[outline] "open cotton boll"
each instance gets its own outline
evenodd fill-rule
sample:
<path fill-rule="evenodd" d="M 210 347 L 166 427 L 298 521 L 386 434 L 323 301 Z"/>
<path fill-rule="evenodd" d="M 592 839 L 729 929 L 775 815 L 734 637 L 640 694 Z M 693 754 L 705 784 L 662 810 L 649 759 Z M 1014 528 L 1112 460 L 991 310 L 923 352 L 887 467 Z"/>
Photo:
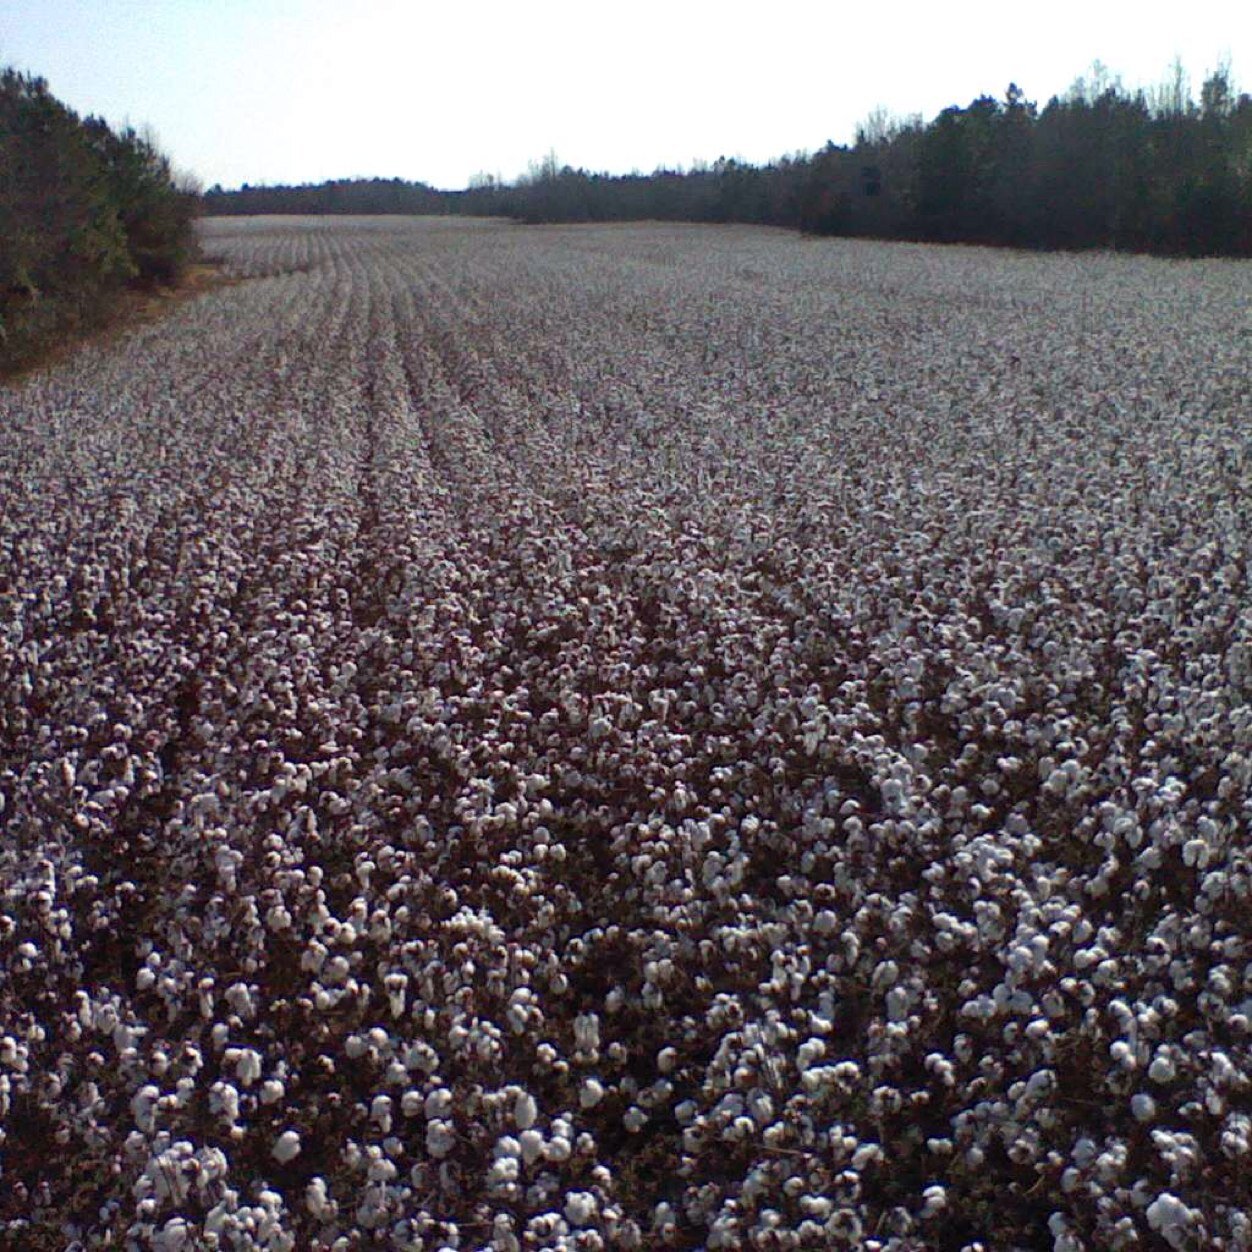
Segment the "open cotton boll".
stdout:
<path fill-rule="evenodd" d="M 1172 1248 L 1183 1248 L 1192 1240 L 1195 1222 L 1193 1213 L 1178 1197 L 1168 1192 L 1162 1192 L 1146 1208 L 1146 1215 L 1150 1228 L 1161 1235 Z"/>
<path fill-rule="evenodd" d="M 101 1240 L 287 1252 L 366 1245 L 465 1249 L 944 1247 L 977 1238 L 1002 1246 L 1252 1248 L 1247 808 L 1249 452 L 1241 419 L 1245 263 L 794 239 L 741 224 L 584 224 L 524 234 L 467 217 L 207 218 L 197 229 L 242 280 L 4 388 L 0 439 L 0 802 L 12 836 L 0 839 L 0 1097 L 12 1204 L 0 1204 L 0 1245 Z"/>
<path fill-rule="evenodd" d="M 443 1158 L 450 1153 L 456 1142 L 455 1133 L 450 1123 L 444 1120 L 432 1120 L 427 1124 L 426 1135 L 426 1148 L 430 1155 L 436 1158 Z"/>
<path fill-rule="evenodd" d="M 566 1197 L 564 1212 L 566 1218 L 575 1228 L 589 1225 L 596 1218 L 598 1207 L 595 1197 L 591 1192 L 570 1192 Z"/>
<path fill-rule="evenodd" d="M 541 1133 L 533 1129 L 523 1131 L 519 1138 L 519 1147 L 523 1161 L 528 1166 L 532 1165 L 544 1155 L 545 1142 Z"/>
<path fill-rule="evenodd" d="M 191 1237 L 191 1232 L 185 1219 L 176 1217 L 168 1220 L 157 1234 L 155 1245 L 163 1252 L 179 1252 L 187 1246 Z"/>
<path fill-rule="evenodd" d="M 514 1122 L 519 1129 L 524 1130 L 531 1128 L 534 1124 L 538 1115 L 538 1106 L 534 1098 L 529 1092 L 523 1091 L 518 1094 L 514 1102 L 513 1111 Z"/>
<path fill-rule="evenodd" d="M 310 1213 L 317 1219 L 324 1219 L 332 1215 L 334 1206 L 329 1199 L 325 1180 L 320 1177 L 314 1177 L 308 1184 L 305 1194 L 305 1203 Z"/>

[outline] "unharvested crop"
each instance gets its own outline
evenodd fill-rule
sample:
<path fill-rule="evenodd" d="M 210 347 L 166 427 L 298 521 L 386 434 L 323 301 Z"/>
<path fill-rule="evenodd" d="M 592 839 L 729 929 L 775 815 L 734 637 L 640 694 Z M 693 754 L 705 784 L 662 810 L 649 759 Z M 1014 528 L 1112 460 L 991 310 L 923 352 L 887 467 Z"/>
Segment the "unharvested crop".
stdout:
<path fill-rule="evenodd" d="M 295 1248 L 1241 1248 L 1252 1246 L 1252 862 L 1252 503 L 1247 266 L 804 241 L 763 230 L 652 226 L 529 231 L 485 222 L 214 222 L 208 243 L 245 280 L 3 394 L 0 457 L 0 1241 L 14 1247 Z"/>

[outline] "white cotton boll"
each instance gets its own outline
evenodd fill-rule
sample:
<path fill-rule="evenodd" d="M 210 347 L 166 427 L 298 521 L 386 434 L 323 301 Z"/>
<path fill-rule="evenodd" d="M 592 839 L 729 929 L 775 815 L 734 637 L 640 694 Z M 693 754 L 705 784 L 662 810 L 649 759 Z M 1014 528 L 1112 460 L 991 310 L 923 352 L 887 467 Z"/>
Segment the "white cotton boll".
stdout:
<path fill-rule="evenodd" d="M 283 1082 L 276 1079 L 268 1079 L 262 1085 L 260 1091 L 260 1100 L 263 1105 L 271 1105 L 280 1102 L 285 1094 L 285 1086 Z"/>
<path fill-rule="evenodd" d="M 425 1116 L 429 1119 L 443 1119 L 447 1117 L 453 1108 L 453 1099 L 450 1091 L 445 1088 L 434 1088 L 426 1097 L 424 1103 Z"/>
<path fill-rule="evenodd" d="M 660 1073 L 667 1074 L 672 1072 L 677 1062 L 677 1050 L 670 1045 L 660 1050 L 657 1057 L 657 1066 Z"/>
<path fill-rule="evenodd" d="M 581 1108 L 588 1109 L 594 1107 L 604 1098 L 605 1092 L 604 1088 L 600 1082 L 594 1078 L 587 1078 L 582 1081 L 579 1091 L 579 1100 Z"/>
<path fill-rule="evenodd" d="M 520 1174 L 520 1162 L 515 1156 L 502 1156 L 494 1159 L 487 1172 L 486 1181 L 489 1189 L 497 1190 L 516 1182 Z"/>
<path fill-rule="evenodd" d="M 576 1046 L 581 1052 L 593 1052 L 599 1049 L 600 1043 L 600 1022 L 597 1014 L 591 1013 L 577 1015 L 574 1020 L 574 1030 Z"/>
<path fill-rule="evenodd" d="M 814 1037 L 801 1044 L 797 1052 L 796 1062 L 798 1070 L 802 1073 L 826 1055 L 826 1044 L 822 1039 Z"/>
<path fill-rule="evenodd" d="M 595 1219 L 598 1209 L 596 1198 L 591 1192 L 572 1192 L 567 1195 L 564 1210 L 565 1217 L 574 1227 L 583 1227 L 591 1224 Z"/>
<path fill-rule="evenodd" d="M 632 1105 L 623 1116 L 623 1124 L 629 1133 L 638 1133 L 648 1121 L 648 1114 L 636 1105 Z"/>
<path fill-rule="evenodd" d="M 294 921 L 291 914 L 283 904 L 276 904 L 267 911 L 265 918 L 266 924 L 269 929 L 277 933 L 289 929 Z"/>
<path fill-rule="evenodd" d="M 1063 1213 L 1055 1212 L 1050 1217 L 1048 1223 L 1049 1232 L 1053 1235 L 1053 1252 L 1082 1252 L 1083 1244 L 1071 1231 L 1068 1218 Z"/>
<path fill-rule="evenodd" d="M 1177 1197 L 1168 1192 L 1163 1192 L 1147 1207 L 1146 1216 L 1151 1229 L 1160 1233 L 1172 1247 L 1181 1247 L 1187 1238 L 1193 1215 L 1186 1205 Z"/>
<path fill-rule="evenodd" d="M 1199 869 L 1205 869 L 1209 861 L 1210 851 L 1209 845 L 1202 839 L 1192 839 L 1185 842 L 1182 849 L 1184 864 L 1188 866 L 1193 866 Z"/>
<path fill-rule="evenodd" d="M 286 1164 L 295 1159 L 301 1153 L 301 1141 L 298 1133 L 292 1130 L 281 1133 L 272 1150 L 272 1155 L 281 1164 Z"/>
<path fill-rule="evenodd" d="M 406 1118 L 413 1118 L 424 1111 L 424 1099 L 419 1091 L 409 1090 L 404 1093 L 401 1098 L 401 1111 Z"/>
<path fill-rule="evenodd" d="M 533 1129 L 523 1131 L 518 1140 L 522 1158 L 527 1166 L 532 1165 L 544 1155 L 545 1142 L 541 1133 Z"/>
<path fill-rule="evenodd" d="M 537 1119 L 538 1113 L 537 1103 L 532 1095 L 526 1091 L 521 1091 L 516 1098 L 513 1111 L 514 1121 L 519 1129 L 524 1130 L 531 1128 Z"/>
<path fill-rule="evenodd" d="M 305 1206 L 313 1217 L 320 1219 L 329 1215 L 331 1209 L 325 1181 L 322 1177 L 314 1177 L 307 1186 L 305 1194 Z"/>
<path fill-rule="evenodd" d="M 1176 1070 L 1173 1062 L 1167 1054 L 1158 1052 L 1154 1058 L 1149 1068 L 1148 1075 L 1152 1081 L 1162 1084 L 1167 1084 L 1173 1081 L 1176 1075 Z"/>
<path fill-rule="evenodd" d="M 210 1110 L 221 1117 L 227 1123 L 233 1123 L 239 1116 L 239 1093 L 231 1084 L 219 1081 L 213 1084 L 210 1090 Z"/>
<path fill-rule="evenodd" d="M 1109 1050 L 1111 1059 L 1124 1069 L 1132 1070 L 1138 1067 L 1134 1052 L 1130 1045 L 1124 1040 L 1118 1040 L 1112 1044 Z"/>
<path fill-rule="evenodd" d="M 428 1123 L 426 1133 L 426 1147 L 429 1154 L 440 1159 L 448 1155 L 452 1150 L 455 1144 L 455 1134 L 450 1123 L 443 1120 L 433 1120 Z"/>
<path fill-rule="evenodd" d="M 155 1128 L 156 1112 L 157 1103 L 160 1097 L 160 1089 L 153 1085 L 146 1085 L 132 1098 L 131 1109 L 137 1128 L 146 1134 L 150 1134 Z"/>
<path fill-rule="evenodd" d="M 190 1231 L 185 1219 L 176 1216 L 165 1223 L 157 1237 L 157 1246 L 164 1252 L 179 1252 L 186 1247 L 190 1237 Z"/>
<path fill-rule="evenodd" d="M 393 1103 L 391 1099 L 384 1095 L 378 1095 L 372 1100 L 370 1116 L 372 1121 L 380 1128 L 383 1134 L 389 1134 L 392 1127 L 392 1113 Z"/>
<path fill-rule="evenodd" d="M 886 1000 L 887 1017 L 890 1022 L 899 1023 L 907 1020 L 910 997 L 907 991 L 901 987 L 894 987 L 887 993 Z"/>
<path fill-rule="evenodd" d="M 498 1214 L 493 1218 L 491 1252 L 520 1252 L 521 1245 L 513 1230 L 513 1219 L 507 1214 Z"/>
<path fill-rule="evenodd" d="M 1144 1093 L 1140 1093 L 1132 1097 L 1131 1104 L 1132 1115 L 1140 1122 L 1145 1123 L 1150 1121 L 1156 1116 L 1156 1104 L 1152 1097 Z"/>
<path fill-rule="evenodd" d="M 262 1064 L 260 1055 L 254 1049 L 240 1049 L 238 1058 L 236 1062 L 236 1075 L 246 1089 L 262 1074 Z"/>
<path fill-rule="evenodd" d="M 762 1126 L 773 1120 L 774 1112 L 774 1106 L 772 1098 L 765 1091 L 754 1091 L 749 1097 L 747 1103 L 747 1110 L 752 1119 Z"/>
<path fill-rule="evenodd" d="M 1037 1099 L 1044 1097 L 1055 1086 L 1055 1076 L 1052 1070 L 1040 1070 L 1032 1074 L 1026 1085 L 1026 1096 Z"/>
<path fill-rule="evenodd" d="M 248 1018 L 254 1015 L 254 1007 L 250 990 L 245 983 L 239 982 L 229 987 L 226 992 L 226 998 L 232 1009 L 242 1017 Z"/>
<path fill-rule="evenodd" d="M 407 975 L 400 973 L 388 974 L 384 981 L 385 990 L 388 997 L 390 1011 L 394 1020 L 399 1018 L 405 1013 L 408 981 Z"/>
<path fill-rule="evenodd" d="M 383 1156 L 379 1156 L 372 1160 L 368 1168 L 367 1175 L 368 1180 L 373 1183 L 385 1183 L 393 1181 L 397 1177 L 398 1171 L 396 1165 L 390 1160 Z"/>

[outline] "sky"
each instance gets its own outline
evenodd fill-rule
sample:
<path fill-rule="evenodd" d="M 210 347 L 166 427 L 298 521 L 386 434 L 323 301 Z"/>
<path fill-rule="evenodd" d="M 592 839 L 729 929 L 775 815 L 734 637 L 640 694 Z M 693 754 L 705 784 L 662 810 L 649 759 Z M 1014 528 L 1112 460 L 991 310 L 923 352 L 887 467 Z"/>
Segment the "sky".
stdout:
<path fill-rule="evenodd" d="M 1100 61 L 1128 87 L 1160 84 L 1180 56 L 1197 94 L 1206 72 L 1227 61 L 1240 88 L 1252 89 L 1252 4 L 1203 0 L 1053 0 L 1048 4 L 862 0 L 856 4 L 758 0 L 633 0 L 628 4 L 545 0 L 110 0 L 0 0 L 0 62 L 46 77 L 54 94 L 77 111 L 151 130 L 177 168 L 211 184 L 313 182 L 336 177 L 399 177 L 455 189 L 480 172 L 511 179 L 553 151 L 561 164 L 615 172 L 681 167 L 726 156 L 755 162 L 853 140 L 857 123 L 880 105 L 897 116 L 934 114 L 985 93 L 1001 98 L 1011 80 L 1041 105 Z"/>

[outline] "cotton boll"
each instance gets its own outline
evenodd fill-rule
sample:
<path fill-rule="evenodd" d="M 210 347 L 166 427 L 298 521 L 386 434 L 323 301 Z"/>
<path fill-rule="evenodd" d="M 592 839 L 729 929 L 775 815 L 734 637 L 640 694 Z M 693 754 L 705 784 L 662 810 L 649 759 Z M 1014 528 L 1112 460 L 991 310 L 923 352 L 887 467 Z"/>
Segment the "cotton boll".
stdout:
<path fill-rule="evenodd" d="M 384 984 L 392 1017 L 397 1019 L 403 1016 L 406 1006 L 408 978 L 404 973 L 394 973 L 389 975 L 384 979 Z"/>
<path fill-rule="evenodd" d="M 796 1061 L 797 1067 L 802 1073 L 826 1055 L 826 1045 L 822 1039 L 814 1037 L 802 1044 L 798 1050 Z"/>
<path fill-rule="evenodd" d="M 600 1028 L 599 1019 L 596 1014 L 584 1014 L 576 1017 L 574 1021 L 574 1031 L 576 1043 L 580 1051 L 588 1053 L 596 1052 L 600 1046 Z"/>
<path fill-rule="evenodd" d="M 136 1126 L 145 1133 L 151 1133 L 155 1129 L 156 1113 L 157 1104 L 160 1097 L 160 1089 L 150 1084 L 143 1087 L 133 1098 L 131 1102 L 131 1109 Z"/>
<path fill-rule="evenodd" d="M 534 1124 L 538 1115 L 538 1106 L 533 1096 L 529 1092 L 521 1091 L 515 1099 L 513 1110 L 514 1121 L 519 1129 L 524 1130 L 531 1128 Z"/>
<path fill-rule="evenodd" d="M 261 1057 L 254 1049 L 238 1049 L 235 1061 L 235 1067 L 236 1075 L 245 1088 L 249 1088 L 260 1076 L 262 1072 Z M 227 1058 L 231 1050 L 227 1049 Z"/>
<path fill-rule="evenodd" d="M 444 1119 L 451 1113 L 453 1106 L 453 1099 L 450 1091 L 445 1088 L 435 1087 L 424 1099 L 424 1114 L 429 1119 Z"/>
<path fill-rule="evenodd" d="M 1163 1192 L 1147 1207 L 1146 1216 L 1151 1229 L 1157 1232 L 1174 1248 L 1184 1248 L 1191 1238 L 1194 1219 L 1192 1212 L 1179 1198 L 1168 1192 Z"/>
<path fill-rule="evenodd" d="M 493 1218 L 492 1235 L 492 1252 L 520 1252 L 521 1245 L 513 1231 L 513 1225 L 512 1218 L 507 1214 L 498 1214 Z"/>
<path fill-rule="evenodd" d="M 305 1194 L 305 1203 L 308 1210 L 316 1220 L 325 1220 L 334 1215 L 334 1207 L 328 1196 L 326 1182 L 322 1177 L 314 1177 L 307 1186 Z"/>
<path fill-rule="evenodd" d="M 186 1221 L 181 1218 L 170 1218 L 158 1233 L 156 1246 L 160 1248 L 162 1252 L 179 1252 L 188 1245 L 191 1236 L 191 1232 Z"/>
<path fill-rule="evenodd" d="M 272 1149 L 272 1155 L 279 1163 L 284 1165 L 295 1159 L 300 1154 L 302 1145 L 298 1133 L 292 1130 L 287 1130 L 278 1137 Z"/>
<path fill-rule="evenodd" d="M 536 1130 L 530 1129 L 522 1132 L 519 1138 L 519 1147 L 523 1162 L 530 1167 L 544 1155 L 545 1143 L 543 1136 Z"/>
<path fill-rule="evenodd" d="M 622 1122 L 628 1132 L 632 1134 L 639 1133 L 649 1120 L 647 1113 L 636 1105 L 632 1105 L 623 1115 Z"/>
<path fill-rule="evenodd" d="M 428 1122 L 426 1133 L 426 1149 L 431 1156 L 440 1159 L 447 1156 L 455 1145 L 456 1138 L 451 1124 L 445 1120 L 436 1119 Z"/>
<path fill-rule="evenodd" d="M 596 1200 L 593 1194 L 588 1192 L 572 1192 L 567 1195 L 564 1210 L 564 1215 L 571 1225 L 577 1227 L 582 1227 L 592 1224 L 597 1214 L 598 1208 Z"/>
<path fill-rule="evenodd" d="M 380 1129 L 383 1134 L 389 1134 L 392 1127 L 392 1117 L 393 1103 L 391 1099 L 384 1095 L 378 1095 L 372 1100 L 370 1108 L 370 1119 Z"/>
<path fill-rule="evenodd" d="M 1171 1083 L 1177 1074 L 1173 1061 L 1166 1053 L 1158 1052 L 1149 1067 L 1148 1075 L 1151 1080 L 1162 1085 Z"/>

